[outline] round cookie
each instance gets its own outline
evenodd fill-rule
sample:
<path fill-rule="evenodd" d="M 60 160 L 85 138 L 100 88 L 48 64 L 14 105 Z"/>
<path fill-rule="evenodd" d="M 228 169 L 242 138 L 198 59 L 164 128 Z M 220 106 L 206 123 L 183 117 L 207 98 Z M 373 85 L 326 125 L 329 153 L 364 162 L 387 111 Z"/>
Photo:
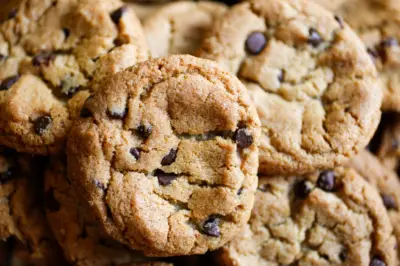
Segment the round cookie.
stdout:
<path fill-rule="evenodd" d="M 68 139 L 68 175 L 84 199 L 89 202 L 97 218 L 108 233 L 119 241 L 150 256 L 173 256 L 205 253 L 221 246 L 231 239 L 248 220 L 253 203 L 257 183 L 258 151 L 260 124 L 255 108 L 244 87 L 235 76 L 220 69 L 216 63 L 187 55 L 176 55 L 147 61 L 111 77 L 103 82 L 103 87 L 87 100 L 81 112 L 81 118 L 75 122 Z"/>
<path fill-rule="evenodd" d="M 392 171 L 384 166 L 379 160 L 379 159 L 369 152 L 365 150 L 350 161 L 350 166 L 352 167 L 373 186 L 378 190 L 382 198 L 383 203 L 387 210 L 389 217 L 394 228 L 394 233 L 399 244 L 400 242 L 400 212 L 399 208 L 400 204 L 400 182 L 398 176 Z M 398 258 L 400 258 L 400 249 L 398 249 Z"/>
<path fill-rule="evenodd" d="M 384 96 L 383 98 L 382 109 L 385 111 L 400 111 L 400 47 L 398 42 L 400 41 L 400 33 L 398 29 L 400 26 L 400 10 L 397 10 L 390 6 L 392 4 L 384 5 L 385 1 L 377 0 L 354 0 L 347 1 L 336 11 L 357 33 L 364 42 L 380 74 Z"/>
<path fill-rule="evenodd" d="M 262 133 L 260 149 L 260 172 L 270 175 L 277 174 L 299 174 L 332 167 L 344 163 L 357 151 L 365 147 L 372 136 L 379 122 L 382 92 L 378 85 L 376 70 L 362 43 L 348 26 L 321 7 L 311 2 L 303 0 L 254 0 L 234 6 L 217 23 L 209 37 L 205 39 L 198 55 L 216 61 L 226 69 L 237 75 L 247 87 L 256 105 L 262 123 Z"/>
<path fill-rule="evenodd" d="M 85 89 L 90 85 L 93 91 L 102 78 L 148 58 L 147 44 L 140 24 L 133 9 L 116 0 L 60 0 L 56 1 L 44 0 L 23 0 L 17 9 L 0 26 L 0 144 L 13 148 L 19 151 L 37 154 L 54 154 L 62 150 L 73 119 L 69 105 L 70 98 L 74 96 L 77 91 Z"/>
<path fill-rule="evenodd" d="M 333 171 L 318 172 L 301 177 L 260 177 L 255 203 L 249 223 L 244 228 L 242 233 L 222 248 L 217 254 L 219 265 L 232 266 L 250 265 L 254 266 L 263 265 L 321 265 L 382 266 L 397 265 L 396 248 L 397 244 L 387 212 L 377 191 L 352 169 L 348 168 L 337 168 Z"/>
<path fill-rule="evenodd" d="M 67 179 L 67 173 L 66 164 L 60 159 L 53 159 L 45 174 L 45 193 L 46 212 L 48 220 L 58 242 L 63 249 L 65 256 L 70 263 L 74 265 L 90 266 L 127 265 L 137 265 L 127 263 L 140 262 L 144 263 L 150 260 L 139 253 L 131 251 L 105 234 L 94 218 L 91 213 L 86 211 L 88 208 L 80 203 L 72 186 Z M 143 265 L 153 265 L 149 263 Z"/>
<path fill-rule="evenodd" d="M 198 2 L 185 1 L 167 4 L 159 9 L 151 15 L 146 18 L 143 24 L 144 31 L 153 57 L 157 57 L 166 56 L 172 54 L 193 54 L 200 46 L 203 39 L 217 19 L 228 9 L 224 4 L 215 2 Z"/>
<path fill-rule="evenodd" d="M 48 227 L 44 212 L 42 195 L 43 191 L 41 179 L 43 177 L 40 170 L 43 165 L 41 158 L 32 158 L 28 155 L 21 155 L 0 146 L 0 239 L 5 240 L 11 237 L 18 239 L 26 250 L 18 254 L 32 265 L 62 265 L 63 259 L 61 251 Z"/>
<path fill-rule="evenodd" d="M 399 173 L 400 163 L 400 114 L 392 114 L 389 121 L 385 123 L 377 152 L 377 155 L 382 162 L 386 167 Z"/>

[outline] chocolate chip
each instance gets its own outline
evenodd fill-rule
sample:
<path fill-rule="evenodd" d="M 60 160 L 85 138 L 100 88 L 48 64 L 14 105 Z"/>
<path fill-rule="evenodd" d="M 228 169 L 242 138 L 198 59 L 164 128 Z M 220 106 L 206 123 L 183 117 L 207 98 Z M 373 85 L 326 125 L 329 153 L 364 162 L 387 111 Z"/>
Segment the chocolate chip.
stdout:
<path fill-rule="evenodd" d="M 298 182 L 297 182 L 294 187 L 294 191 L 296 196 L 303 199 L 307 197 L 312 190 L 312 188 L 310 184 L 305 180 L 303 180 Z"/>
<path fill-rule="evenodd" d="M 398 41 L 393 37 L 389 37 L 387 38 L 381 42 L 381 46 L 384 48 L 392 47 L 394 46 L 398 46 Z"/>
<path fill-rule="evenodd" d="M 334 16 L 334 17 L 336 21 L 337 21 L 340 26 L 340 28 L 342 28 L 343 30 L 344 26 L 344 22 L 342 17 L 337 15 Z"/>
<path fill-rule="evenodd" d="M 166 155 L 164 157 L 161 162 L 162 167 L 163 166 L 170 165 L 174 162 L 175 162 L 177 155 L 177 149 L 171 149 L 169 153 Z"/>
<path fill-rule="evenodd" d="M 347 257 L 347 251 L 346 249 L 342 249 L 339 255 L 339 257 L 342 262 L 346 261 Z"/>
<path fill-rule="evenodd" d="M 386 264 L 380 257 L 376 256 L 374 256 L 369 265 L 372 266 L 386 266 Z"/>
<path fill-rule="evenodd" d="M 7 18 L 10 19 L 15 18 L 18 12 L 18 9 L 17 8 L 13 8 L 8 14 Z"/>
<path fill-rule="evenodd" d="M 116 38 L 113 42 L 114 46 L 118 47 L 123 45 L 124 43 L 124 42 L 117 38 L 117 40 Z"/>
<path fill-rule="evenodd" d="M 247 148 L 252 145 L 253 141 L 253 139 L 252 135 L 249 134 L 247 129 L 245 128 L 241 128 L 237 130 L 234 135 L 234 139 L 240 149 L 244 149 Z"/>
<path fill-rule="evenodd" d="M 134 156 L 136 160 L 139 160 L 140 156 L 140 150 L 137 148 L 131 148 L 130 151 L 130 153 Z"/>
<path fill-rule="evenodd" d="M 141 124 L 143 125 L 139 125 L 136 130 L 137 134 L 143 138 L 147 138 L 151 135 L 152 131 L 152 127 L 151 125 L 147 125 Z"/>
<path fill-rule="evenodd" d="M 283 83 L 285 76 L 284 70 L 280 70 L 280 72 L 278 76 L 278 79 L 281 83 L 282 81 Z"/>
<path fill-rule="evenodd" d="M 267 39 L 263 32 L 252 32 L 247 38 L 247 39 L 245 43 L 245 47 L 247 52 L 253 55 L 256 55 L 260 53 L 265 47 L 267 43 Z"/>
<path fill-rule="evenodd" d="M 45 196 L 45 205 L 47 209 L 51 212 L 55 212 L 59 211 L 61 206 L 59 202 L 57 200 L 54 195 L 54 193 L 53 189 L 51 189 L 46 192 L 45 193 L 44 198 Z"/>
<path fill-rule="evenodd" d="M 103 183 L 102 183 L 99 181 L 95 179 L 94 182 L 96 187 L 102 190 L 105 190 L 106 188 Z"/>
<path fill-rule="evenodd" d="M 308 43 L 313 46 L 316 47 L 318 47 L 323 41 L 322 37 L 320 35 L 316 29 L 312 28 L 310 28 L 309 33 Z"/>
<path fill-rule="evenodd" d="M 238 196 L 242 194 L 243 190 L 243 188 L 240 188 L 237 192 L 237 194 Z"/>
<path fill-rule="evenodd" d="M 111 15 L 110 15 L 112 20 L 115 24 L 119 24 L 120 20 L 123 15 L 127 10 L 127 8 L 128 7 L 124 6 L 120 8 L 111 13 Z"/>
<path fill-rule="evenodd" d="M 367 48 L 367 51 L 370 56 L 374 59 L 379 58 L 379 53 L 376 49 L 372 48 Z"/>
<path fill-rule="evenodd" d="M 108 110 L 107 113 L 110 118 L 115 119 L 123 119 L 125 116 L 126 112 L 125 108 L 123 111 L 115 110 Z"/>
<path fill-rule="evenodd" d="M 390 210 L 392 209 L 397 210 L 397 204 L 393 196 L 385 194 L 381 194 L 382 199 L 384 204 L 386 208 L 386 209 Z"/>
<path fill-rule="evenodd" d="M 319 176 L 319 177 L 317 181 L 317 186 L 323 190 L 329 192 L 333 191 L 335 187 L 335 175 L 333 171 L 323 171 Z"/>
<path fill-rule="evenodd" d="M 41 135 L 48 129 L 52 122 L 52 118 L 49 116 L 42 116 L 38 118 L 34 121 L 34 129 L 36 134 Z"/>
<path fill-rule="evenodd" d="M 159 169 L 157 169 L 154 174 L 158 179 L 159 184 L 162 186 L 170 185 L 174 179 L 175 180 L 177 177 L 177 175 L 173 173 L 166 173 L 163 171 Z"/>
<path fill-rule="evenodd" d="M 55 59 L 55 55 L 53 53 L 49 52 L 46 52 L 42 53 L 33 57 L 32 62 L 33 66 L 39 67 L 40 66 L 45 65 L 43 66 L 48 66 L 52 60 L 53 61 Z"/>
<path fill-rule="evenodd" d="M 84 118 L 88 118 L 92 116 L 92 113 L 87 107 L 83 107 L 81 110 L 80 115 L 80 117 Z"/>
<path fill-rule="evenodd" d="M 214 237 L 218 237 L 220 236 L 219 225 L 219 220 L 216 218 L 212 217 L 205 221 L 203 225 L 203 229 L 204 233 L 210 236 Z"/>
<path fill-rule="evenodd" d="M 20 77 L 19 75 L 14 75 L 16 76 L 12 76 L 5 79 L 1 82 L 0 87 L 0 91 L 7 90 L 12 87 L 13 84 L 17 82 Z"/>
<path fill-rule="evenodd" d="M 70 30 L 67 28 L 63 28 L 62 30 L 64 34 L 66 40 L 67 38 L 68 40 L 68 38 L 70 35 Z"/>

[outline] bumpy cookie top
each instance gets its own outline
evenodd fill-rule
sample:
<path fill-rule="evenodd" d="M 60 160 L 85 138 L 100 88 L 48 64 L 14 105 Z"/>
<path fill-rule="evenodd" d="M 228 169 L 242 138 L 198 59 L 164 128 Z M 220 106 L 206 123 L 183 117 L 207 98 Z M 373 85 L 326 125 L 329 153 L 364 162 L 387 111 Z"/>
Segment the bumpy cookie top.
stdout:
<path fill-rule="evenodd" d="M 62 148 L 72 120 L 70 106 L 67 104 L 76 91 L 86 88 L 88 84 L 97 82 L 110 73 L 114 73 L 148 57 L 147 45 L 140 24 L 131 8 L 124 6 L 121 1 L 103 0 L 22 0 L 18 9 L 14 10 L 7 20 L 0 24 L 0 143 L 20 151 L 41 154 L 56 153 Z"/>
<path fill-rule="evenodd" d="M 397 175 L 392 171 L 384 166 L 379 160 L 379 159 L 369 152 L 364 150 L 356 157 L 351 160 L 350 165 L 373 186 L 377 188 L 382 198 L 383 203 L 387 210 L 392 224 L 394 228 L 394 232 L 398 243 L 400 243 L 400 208 L 399 210 L 400 202 L 400 182 Z M 400 258 L 400 249 L 398 249 L 398 258 Z"/>
<path fill-rule="evenodd" d="M 379 123 L 382 92 L 377 83 L 377 74 L 371 59 L 362 43 L 348 26 L 341 20 L 316 4 L 303 0 L 256 0 L 234 6 L 218 21 L 209 37 L 205 41 L 199 52 L 199 56 L 215 60 L 225 68 L 236 74 L 246 85 L 256 105 L 262 124 L 262 133 L 260 151 L 260 172 L 268 174 L 297 174 L 318 169 L 330 168 L 346 161 L 356 151 L 365 147 Z"/>
<path fill-rule="evenodd" d="M 47 217 L 55 236 L 63 249 L 65 256 L 73 265 L 90 266 L 124 265 L 126 263 L 136 262 L 150 260 L 139 253 L 131 251 L 105 234 L 92 215 L 87 211 L 87 207 L 81 204 L 72 186 L 68 181 L 66 176 L 67 174 L 66 163 L 59 159 L 53 159 L 45 174 L 45 200 Z"/>
<path fill-rule="evenodd" d="M 385 6 L 385 1 L 381 0 L 351 0 L 344 3 L 336 12 L 341 15 L 358 34 L 365 44 L 380 74 L 384 95 L 382 110 L 389 110 L 400 111 L 400 47 L 398 42 L 400 41 L 400 34 L 399 30 L 400 24 L 400 11 L 393 8 L 389 2 Z M 396 0 L 398 6 L 400 1 Z"/>
<path fill-rule="evenodd" d="M 0 239 L 4 240 L 11 237 L 16 237 L 28 251 L 23 253 L 24 259 L 35 265 L 54 265 L 54 263 L 60 263 L 56 265 L 62 265 L 63 259 L 61 251 L 48 227 L 44 212 L 42 196 L 43 191 L 41 179 L 42 177 L 40 169 L 42 165 L 42 159 L 36 158 L 32 158 L 28 155 L 22 155 L 2 147 L 0 147 Z"/>
<path fill-rule="evenodd" d="M 76 121 L 68 140 L 68 165 L 69 177 L 92 207 L 106 231 L 120 241 L 153 256 L 163 256 L 205 253 L 209 249 L 216 249 L 232 238 L 249 218 L 257 182 L 258 152 L 260 125 L 255 108 L 239 80 L 210 61 L 189 56 L 182 55 L 150 60 L 139 64 L 104 81 L 102 89 L 87 100 L 81 112 L 82 117 Z"/>
<path fill-rule="evenodd" d="M 383 130 L 379 145 L 377 152 L 377 155 L 386 167 L 395 171 L 399 174 L 400 172 L 400 115 L 396 114 L 390 115 L 390 120 L 386 122 L 383 126 Z"/>
<path fill-rule="evenodd" d="M 144 20 L 143 28 L 153 57 L 166 56 L 172 54 L 193 54 L 199 47 L 204 37 L 214 23 L 216 18 L 220 16 L 227 10 L 226 6 L 220 3 L 210 2 L 193 2 L 186 1 L 182 2 L 172 3 L 165 5 Z"/>
<path fill-rule="evenodd" d="M 220 250 L 218 255 L 222 265 L 254 265 L 345 265 L 358 266 L 397 265 L 396 248 L 396 242 L 387 212 L 377 191 L 353 170 L 346 168 L 338 168 L 333 171 L 325 171 L 301 177 L 261 177 L 251 218 L 241 234 Z"/>

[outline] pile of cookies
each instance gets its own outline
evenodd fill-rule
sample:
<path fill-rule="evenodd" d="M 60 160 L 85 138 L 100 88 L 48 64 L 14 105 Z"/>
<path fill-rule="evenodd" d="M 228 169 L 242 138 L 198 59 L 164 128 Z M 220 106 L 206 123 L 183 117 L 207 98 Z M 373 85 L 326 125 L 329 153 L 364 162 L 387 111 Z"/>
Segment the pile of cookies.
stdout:
<path fill-rule="evenodd" d="M 400 183 L 397 172 L 400 167 L 400 92 L 400 3 L 396 0 L 251 0 L 236 3 L 197 1 L 145 3 L 122 2 L 118 0 L 21 0 L 2 2 L 0 14 L 0 237 L 0 265 L 160 266 L 335 265 L 385 266 L 400 265 Z"/>

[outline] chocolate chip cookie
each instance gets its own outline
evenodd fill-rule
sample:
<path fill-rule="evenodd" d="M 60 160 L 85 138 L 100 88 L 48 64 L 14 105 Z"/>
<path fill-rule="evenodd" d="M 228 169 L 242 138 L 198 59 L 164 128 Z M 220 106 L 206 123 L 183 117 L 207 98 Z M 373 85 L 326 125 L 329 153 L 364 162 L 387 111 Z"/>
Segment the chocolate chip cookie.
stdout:
<path fill-rule="evenodd" d="M 94 266 L 113 265 L 126 265 L 124 263 L 141 262 L 145 262 L 150 260 L 139 253 L 131 251 L 105 234 L 90 212 L 86 211 L 87 207 L 80 203 L 72 186 L 67 180 L 67 176 L 66 162 L 60 159 L 53 159 L 45 174 L 45 195 L 46 211 L 48 220 L 56 238 L 63 249 L 65 256 L 71 264 L 76 265 Z M 135 264 L 126 264 L 127 265 L 137 265 Z"/>
<path fill-rule="evenodd" d="M 390 169 L 396 171 L 399 175 L 400 167 L 400 114 L 391 114 L 391 120 L 385 123 L 377 152 L 377 155 L 385 166 Z"/>
<path fill-rule="evenodd" d="M 4 240 L 14 236 L 17 240 L 21 242 L 26 251 L 22 253 L 23 259 L 35 265 L 56 265 L 62 265 L 63 259 L 61 251 L 48 227 L 44 212 L 42 196 L 43 191 L 41 179 L 43 177 L 40 170 L 41 166 L 41 158 L 29 158 L 32 156 L 17 154 L 16 152 L 0 147 L 0 239 Z"/>
<path fill-rule="evenodd" d="M 231 242 L 222 248 L 218 254 L 220 265 L 233 265 L 237 266 L 246 265 L 347 265 L 355 266 L 375 265 L 397 265 L 396 248 L 397 244 L 387 212 L 377 191 L 352 169 L 348 168 L 337 168 L 333 171 L 324 171 L 301 177 L 260 177 L 256 200 L 249 223 L 244 228 L 243 232 Z"/>
<path fill-rule="evenodd" d="M 147 45 L 140 24 L 132 8 L 123 5 L 121 1 L 105 0 L 60 0 L 56 1 L 44 0 L 22 0 L 19 6 L 0 26 L 0 144 L 13 148 L 19 151 L 40 154 L 50 154 L 57 153 L 62 149 L 73 118 L 68 103 L 77 91 L 90 87 L 94 91 L 97 83 L 108 74 L 117 72 L 140 61 L 147 59 L 148 55 Z"/>
<path fill-rule="evenodd" d="M 226 69 L 236 74 L 247 87 L 257 107 L 262 125 L 262 133 L 260 151 L 260 172 L 270 175 L 277 174 L 297 174 L 328 168 L 344 163 L 357 151 L 365 147 L 372 136 L 379 122 L 382 91 L 378 84 L 377 72 L 370 57 L 362 43 L 350 28 L 340 19 L 314 3 L 303 0 L 254 0 L 234 6 L 220 19 L 198 53 L 199 56 L 215 60 Z"/>
<path fill-rule="evenodd" d="M 68 175 L 84 199 L 89 202 L 97 218 L 109 234 L 119 241 L 152 256 L 165 256 L 199 254 L 218 248 L 234 237 L 241 227 L 247 222 L 253 204 L 257 181 L 258 151 L 260 124 L 256 110 L 244 87 L 236 77 L 222 70 L 216 63 L 187 55 L 174 55 L 140 63 L 105 80 L 101 89 L 88 98 L 81 112 L 81 118 L 75 122 L 68 139 Z"/>
<path fill-rule="evenodd" d="M 394 233 L 399 244 L 400 242 L 400 208 L 399 210 L 400 202 L 400 182 L 396 173 L 385 167 L 379 160 L 379 159 L 369 152 L 364 150 L 356 157 L 351 160 L 350 165 L 373 186 L 377 189 L 388 212 L 391 223 L 394 228 Z M 400 249 L 398 249 L 398 258 L 400 258 Z"/>
<path fill-rule="evenodd" d="M 364 42 L 370 55 L 373 59 L 376 66 L 379 71 L 384 94 L 382 109 L 386 111 L 400 111 L 400 47 L 398 42 L 400 41 L 400 33 L 398 29 L 400 26 L 400 10 L 393 8 L 389 2 L 385 6 L 385 1 L 375 0 L 354 0 L 347 1 L 336 11 L 357 33 Z M 400 2 L 396 0 L 398 6 Z"/>
<path fill-rule="evenodd" d="M 167 4 L 159 9 L 151 15 L 146 18 L 143 24 L 144 31 L 153 57 L 166 56 L 172 54 L 193 54 L 199 47 L 204 37 L 215 22 L 215 20 L 223 14 L 227 10 L 226 6 L 221 3 L 211 2 L 195 2 L 186 1 Z"/>

